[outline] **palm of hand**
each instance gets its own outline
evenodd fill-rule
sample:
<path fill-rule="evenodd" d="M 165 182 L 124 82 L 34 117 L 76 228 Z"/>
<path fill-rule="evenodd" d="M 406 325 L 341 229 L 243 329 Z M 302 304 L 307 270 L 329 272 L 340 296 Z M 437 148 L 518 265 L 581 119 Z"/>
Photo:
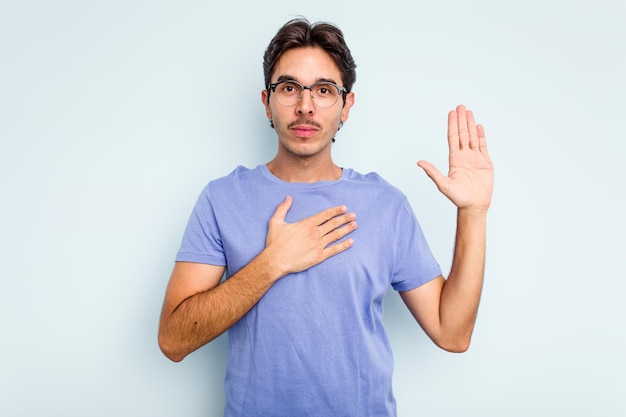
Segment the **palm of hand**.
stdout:
<path fill-rule="evenodd" d="M 490 158 L 482 152 L 470 149 L 463 149 L 451 153 L 449 159 L 450 166 L 448 176 L 443 178 L 443 182 L 445 186 L 441 191 L 447 197 L 459 208 L 488 208 L 490 204 L 493 186 L 493 166 Z"/>
<path fill-rule="evenodd" d="M 439 190 L 459 208 L 487 209 L 490 205 L 493 188 L 493 165 L 488 153 L 483 126 L 475 124 L 474 117 L 471 111 L 467 110 L 461 105 L 448 114 L 448 140 L 450 152 L 449 157 L 449 169 L 448 176 L 442 175 L 431 163 L 419 160 L 418 165 L 424 169 L 427 174 L 435 183 Z"/>

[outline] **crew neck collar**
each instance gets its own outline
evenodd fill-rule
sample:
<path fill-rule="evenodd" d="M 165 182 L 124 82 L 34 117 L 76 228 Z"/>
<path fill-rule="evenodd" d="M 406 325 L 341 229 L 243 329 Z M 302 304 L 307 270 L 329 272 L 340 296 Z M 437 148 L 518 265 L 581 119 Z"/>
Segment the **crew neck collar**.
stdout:
<path fill-rule="evenodd" d="M 268 169 L 267 164 L 263 164 L 258 167 L 266 178 L 267 178 L 273 182 L 283 185 L 296 188 L 318 188 L 322 187 L 331 186 L 340 182 L 346 179 L 350 170 L 342 167 L 342 172 L 340 177 L 336 180 L 326 180 L 318 181 L 310 183 L 300 182 L 292 182 L 286 181 L 281 179 L 276 176 Z"/>

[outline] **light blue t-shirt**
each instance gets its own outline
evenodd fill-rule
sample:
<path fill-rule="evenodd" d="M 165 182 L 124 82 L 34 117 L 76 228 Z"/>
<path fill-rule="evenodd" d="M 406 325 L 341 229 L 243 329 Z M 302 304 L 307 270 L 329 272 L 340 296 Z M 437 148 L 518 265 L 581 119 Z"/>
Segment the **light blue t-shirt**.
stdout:
<path fill-rule="evenodd" d="M 293 196 L 293 204 L 285 220 L 294 222 L 334 206 L 345 205 L 357 215 L 358 228 L 348 236 L 355 240 L 353 247 L 303 272 L 286 276 L 274 284 L 257 305 L 229 330 L 225 385 L 226 403 L 225 416 L 396 416 L 396 407 L 392 387 L 393 357 L 383 323 L 383 298 L 390 285 L 398 292 L 413 289 L 437 277 L 441 272 L 429 249 L 419 225 L 405 196 L 375 173 L 364 175 L 345 168 L 340 179 L 309 184 L 285 182 L 272 175 L 264 164 L 252 169 L 239 167 L 227 176 L 210 182 L 201 193 L 191 216 L 176 260 L 226 266 L 228 276 L 233 275 L 264 249 L 269 219 L 287 195 Z"/>

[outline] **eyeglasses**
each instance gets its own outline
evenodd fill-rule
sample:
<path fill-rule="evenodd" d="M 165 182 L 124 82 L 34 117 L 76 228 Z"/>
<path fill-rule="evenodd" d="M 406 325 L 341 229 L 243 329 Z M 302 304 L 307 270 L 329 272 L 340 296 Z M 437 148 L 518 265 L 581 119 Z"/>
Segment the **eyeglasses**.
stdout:
<path fill-rule="evenodd" d="M 340 95 L 347 93 L 346 89 L 331 82 L 323 81 L 316 82 L 310 86 L 305 86 L 293 80 L 284 80 L 276 83 L 270 84 L 268 89 L 275 93 L 277 101 L 282 105 L 288 107 L 296 105 L 301 98 L 304 90 L 306 89 L 310 90 L 313 101 L 316 106 L 322 108 L 328 108 L 332 106 L 337 102 Z"/>

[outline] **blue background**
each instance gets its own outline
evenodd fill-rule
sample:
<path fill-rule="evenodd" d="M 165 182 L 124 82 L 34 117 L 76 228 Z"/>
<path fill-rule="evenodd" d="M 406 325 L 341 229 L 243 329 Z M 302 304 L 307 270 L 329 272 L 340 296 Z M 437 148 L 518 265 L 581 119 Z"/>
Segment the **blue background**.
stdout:
<path fill-rule="evenodd" d="M 364 172 L 376 171 L 408 195 L 442 269 L 450 269 L 456 211 L 414 163 L 421 158 L 447 169 L 446 113 L 458 103 L 467 104 L 485 126 L 496 169 L 496 187 L 489 221 L 486 281 L 472 348 L 462 356 L 439 351 L 423 334 L 393 290 L 386 299 L 386 320 L 397 361 L 394 382 L 400 416 L 609 416 L 626 409 L 623 393 L 626 376 L 625 288 L 624 145 L 626 7 L 623 2 L 508 1 L 384 2 L 321 0 L 307 5 L 277 0 L 269 6 L 257 1 L 31 1 L 0 1 L 0 405 L 6 416 L 217 416 L 222 412 L 225 344 L 223 337 L 174 365 L 157 349 L 156 334 L 163 294 L 189 213 L 200 190 L 209 179 L 224 175 L 240 164 L 252 167 L 273 158 L 277 142 L 261 104 L 263 50 L 278 28 L 295 15 L 334 22 L 342 28 L 357 62 L 356 105 L 333 146 L 336 163 Z"/>

